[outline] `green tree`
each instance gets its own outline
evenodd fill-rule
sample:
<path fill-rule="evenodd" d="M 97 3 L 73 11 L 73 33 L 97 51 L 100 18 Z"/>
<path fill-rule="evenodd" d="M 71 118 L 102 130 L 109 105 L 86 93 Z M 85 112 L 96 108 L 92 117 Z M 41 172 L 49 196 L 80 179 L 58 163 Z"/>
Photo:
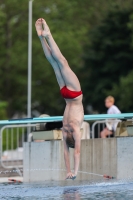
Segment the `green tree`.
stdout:
<path fill-rule="evenodd" d="M 114 83 L 111 91 L 109 92 L 116 97 L 117 101 L 118 104 L 122 111 L 127 113 L 129 112 L 133 112 L 133 70 L 131 70 L 127 76 L 124 76 L 120 77 L 120 80 L 118 84 Z M 108 90 L 107 93 L 108 95 Z"/>
<path fill-rule="evenodd" d="M 129 28 L 130 17 L 133 11 L 133 8 L 127 9 L 118 9 L 114 8 L 108 12 L 106 16 L 99 25 L 94 28 L 90 33 L 89 36 L 91 40 L 89 45 L 86 45 L 84 53 L 85 66 L 84 69 L 86 76 L 86 80 L 88 77 L 88 80 L 84 82 L 84 91 L 88 91 L 86 95 L 85 102 L 87 104 L 92 104 L 97 111 L 102 112 L 105 110 L 103 101 L 107 94 L 111 94 L 113 86 L 118 84 L 121 76 L 127 76 L 129 72 L 133 69 L 132 42 L 132 31 L 130 27 Z M 118 95 L 115 97 L 119 97 L 119 90 L 117 88 Z"/>
<path fill-rule="evenodd" d="M 68 60 L 71 67 L 76 73 L 82 62 L 82 43 L 85 42 L 85 35 L 88 29 L 88 28 L 84 26 L 83 22 L 87 17 L 90 13 L 87 16 L 84 12 L 85 8 L 83 4 L 76 0 L 70 1 L 65 0 L 63 1 L 58 0 L 54 1 L 38 0 L 40 1 L 34 1 L 33 6 L 33 43 L 32 88 L 32 107 L 37 109 L 41 112 L 49 113 L 53 115 L 56 114 L 62 114 L 64 102 L 59 93 L 59 88 L 56 81 L 54 73 L 51 67 L 43 54 L 42 48 L 37 36 L 34 25 L 35 21 L 40 17 L 44 17 L 48 23 L 50 27 L 51 31 L 61 50 L 65 56 Z M 8 112 L 8 116 L 11 117 L 15 111 L 26 112 L 27 96 L 27 51 L 28 47 L 27 43 L 28 39 L 28 3 L 26 0 L 19 2 L 17 0 L 9 1 L 11 0 L 4 1 L 4 0 L 0 2 L 0 14 L 1 18 L 0 27 L 1 34 L 0 41 L 1 46 L 0 57 L 0 72 L 1 76 L 0 85 L 0 99 L 7 101 L 9 103 Z M 81 5 L 82 9 L 80 11 L 79 6 Z"/>
<path fill-rule="evenodd" d="M 3 101 L 1 101 L 0 104 L 0 120 L 4 120 L 7 119 L 7 109 L 8 103 Z"/>
<path fill-rule="evenodd" d="M 0 99 L 8 102 L 9 105 L 8 110 L 8 116 L 12 116 L 13 112 L 19 110 L 23 110 L 25 105 L 24 102 L 26 94 L 26 87 L 27 81 L 25 77 L 26 77 L 27 71 L 27 52 L 26 54 L 27 46 L 27 31 L 23 31 L 28 29 L 27 28 L 27 23 L 23 23 L 23 21 L 27 21 L 27 3 L 25 0 L 25 5 L 21 2 L 17 3 L 19 2 L 16 0 L 11 1 L 7 0 L 6 2 L 1 0 L 0 5 L 1 21 L 0 25 L 1 37 L 0 42 L 1 46 L 0 57 L 0 73 L 1 77 L 0 86 Z"/>
<path fill-rule="evenodd" d="M 32 109 L 36 109 L 43 113 L 47 113 L 53 115 L 62 115 L 65 104 L 59 92 L 59 88 L 52 68 L 46 59 L 43 53 L 42 48 L 37 36 L 34 25 L 35 21 L 41 17 L 45 18 L 49 25 L 52 33 L 64 56 L 65 56 L 74 72 L 77 74 L 83 87 L 84 95 L 85 99 L 84 103 L 85 107 L 88 103 L 92 103 L 98 110 L 97 103 L 98 96 L 95 100 L 94 91 L 97 96 L 99 89 L 93 90 L 93 96 L 91 92 L 96 78 L 98 80 L 97 76 L 92 74 L 92 68 L 96 68 L 93 61 L 94 57 L 97 57 L 97 51 L 94 50 L 99 44 L 98 40 L 102 40 L 102 36 L 107 44 L 108 40 L 107 34 L 110 35 L 109 31 L 104 32 L 104 28 L 97 28 L 101 25 L 101 21 L 107 18 L 106 16 L 110 11 L 112 7 L 118 6 L 126 12 L 131 6 L 133 0 L 122 1 L 124 0 L 107 0 L 109 1 L 101 0 L 102 1 L 86 0 L 82 1 L 78 0 L 74 0 L 70 1 L 66 0 L 53 0 L 49 1 L 43 0 L 35 0 L 33 3 L 33 46 L 32 75 Z M 28 49 L 28 1 L 26 0 L 21 1 L 15 0 L 0 0 L 0 54 L 0 100 L 8 102 L 8 117 L 10 117 L 17 111 L 26 113 L 27 105 L 27 65 L 28 55 L 27 57 Z M 113 13 L 105 22 L 108 24 L 112 23 L 110 17 L 115 20 L 117 14 Z M 92 28 L 95 36 L 88 34 Z M 132 23 L 128 24 L 128 28 L 132 31 Z M 119 24 L 124 22 L 120 20 L 116 20 L 119 23 L 114 26 L 117 27 Z M 87 50 L 93 46 L 95 42 L 95 48 L 91 50 Z M 107 49 L 103 44 L 104 49 L 99 50 L 103 52 Z M 82 50 L 86 44 L 86 53 Z M 119 34 L 124 36 L 123 29 Z M 91 59 L 87 60 L 88 52 Z M 105 85 L 106 80 L 103 80 L 103 85 Z M 84 68 L 84 58 L 86 68 Z M 102 64 L 98 67 L 102 69 Z M 87 87 L 87 82 L 91 87 Z M 101 32 L 99 31 L 103 31 L 103 37 Z M 110 50 L 106 53 L 110 54 Z M 88 77 L 92 75 L 92 79 Z M 102 87 L 99 85 L 100 91 Z M 105 26 L 105 29 L 110 27 Z M 98 74 L 98 69 L 95 73 Z M 113 28 L 109 30 L 113 31 Z"/>

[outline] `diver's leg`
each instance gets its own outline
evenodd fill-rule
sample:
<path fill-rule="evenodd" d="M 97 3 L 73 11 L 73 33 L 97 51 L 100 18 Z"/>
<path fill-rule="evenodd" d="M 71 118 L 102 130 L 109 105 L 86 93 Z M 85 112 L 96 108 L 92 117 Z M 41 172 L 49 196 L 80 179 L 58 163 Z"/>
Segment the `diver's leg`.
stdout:
<path fill-rule="evenodd" d="M 62 54 L 56 43 L 53 38 L 49 28 L 44 19 L 42 19 L 43 27 L 44 28 L 42 32 L 42 36 L 45 37 L 49 45 L 51 52 L 51 53 L 53 57 L 56 61 L 57 62 L 59 67 L 60 67 L 60 70 L 66 86 L 71 90 L 79 91 L 81 90 L 79 81 L 77 77 L 74 72 L 73 72 L 69 66 L 67 61 L 63 55 Z"/>
<path fill-rule="evenodd" d="M 40 36 L 42 35 L 42 19 L 38 19 L 36 22 L 35 26 L 36 28 L 37 33 L 40 39 L 43 49 L 45 55 L 47 59 L 52 66 L 54 70 L 58 83 L 60 87 L 60 88 L 64 87 L 65 83 L 62 77 L 62 75 L 60 71 L 60 69 L 57 62 L 56 62 L 51 53 L 51 51 L 49 46 L 46 41 L 44 37 Z"/>
<path fill-rule="evenodd" d="M 113 134 L 114 133 L 106 128 L 104 128 L 102 132 L 101 130 L 101 138 L 107 138 L 107 136 L 109 136 Z"/>

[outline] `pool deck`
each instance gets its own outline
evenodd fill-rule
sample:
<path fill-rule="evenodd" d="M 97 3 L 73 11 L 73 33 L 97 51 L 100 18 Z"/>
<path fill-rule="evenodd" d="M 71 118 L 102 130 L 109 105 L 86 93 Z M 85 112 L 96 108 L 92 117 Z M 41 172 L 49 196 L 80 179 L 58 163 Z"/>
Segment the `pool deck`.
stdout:
<path fill-rule="evenodd" d="M 20 176 L 16 177 L 17 176 L 13 177 L 6 177 L 0 178 L 0 183 L 14 183 L 16 182 L 12 182 L 7 179 L 11 178 L 9 179 L 14 179 L 14 180 L 23 182 L 23 177 L 18 177 Z"/>

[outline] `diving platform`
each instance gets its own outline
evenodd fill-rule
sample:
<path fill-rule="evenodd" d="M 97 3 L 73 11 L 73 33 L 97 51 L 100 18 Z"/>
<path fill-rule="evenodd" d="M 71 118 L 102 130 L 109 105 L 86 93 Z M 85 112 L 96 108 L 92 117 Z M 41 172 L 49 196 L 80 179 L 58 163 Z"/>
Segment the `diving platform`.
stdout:
<path fill-rule="evenodd" d="M 41 117 L 35 118 L 28 118 L 16 119 L 4 120 L 0 120 L 0 125 L 4 125 L 19 124 L 26 124 L 31 123 L 29 124 L 36 123 L 55 122 L 59 122 L 63 120 L 63 116 L 50 116 L 52 117 L 47 117 L 39 118 Z M 87 121 L 93 121 L 109 119 L 118 119 L 122 120 L 133 119 L 133 113 L 123 113 L 119 114 L 98 114 L 88 115 L 84 115 L 84 120 Z"/>

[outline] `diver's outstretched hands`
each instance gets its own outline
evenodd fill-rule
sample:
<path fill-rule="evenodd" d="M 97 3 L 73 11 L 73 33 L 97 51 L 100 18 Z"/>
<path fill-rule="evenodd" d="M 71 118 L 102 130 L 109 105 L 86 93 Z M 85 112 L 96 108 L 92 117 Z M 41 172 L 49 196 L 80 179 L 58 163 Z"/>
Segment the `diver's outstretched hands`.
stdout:
<path fill-rule="evenodd" d="M 76 175 L 71 172 L 67 173 L 66 179 L 72 179 L 72 180 L 76 179 Z"/>
<path fill-rule="evenodd" d="M 35 25 L 37 33 L 39 37 L 46 37 L 50 35 L 50 30 L 46 22 L 43 18 L 40 18 L 36 21 Z"/>

